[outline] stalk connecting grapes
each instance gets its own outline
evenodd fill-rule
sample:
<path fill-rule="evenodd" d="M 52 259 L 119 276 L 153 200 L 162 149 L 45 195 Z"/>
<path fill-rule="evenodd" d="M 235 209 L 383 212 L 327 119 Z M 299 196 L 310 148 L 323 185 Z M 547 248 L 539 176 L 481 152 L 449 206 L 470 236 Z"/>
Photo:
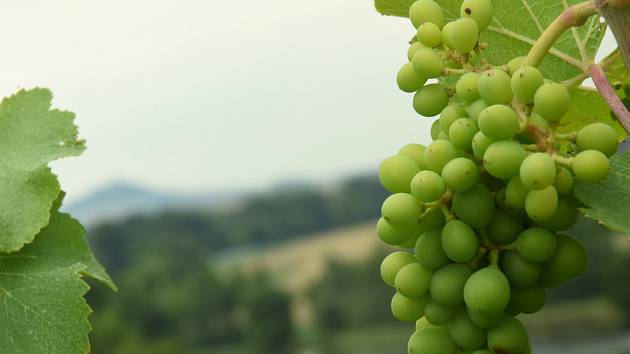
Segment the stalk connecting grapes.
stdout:
<path fill-rule="evenodd" d="M 410 354 L 513 354 L 532 353 L 526 328 L 515 316 L 537 313 L 545 303 L 546 291 L 582 274 L 587 262 L 585 250 L 577 240 L 563 233 L 576 223 L 579 204 L 572 194 L 574 181 L 599 182 L 609 173 L 609 157 L 617 151 L 618 135 L 614 127 L 601 123 L 588 125 L 575 134 L 556 134 L 558 123 L 570 110 L 570 95 L 564 85 L 546 79 L 536 67 L 523 65 L 525 58 L 519 57 L 501 66 L 492 66 L 483 59 L 484 44 L 479 44 L 479 34 L 487 28 L 493 17 L 492 0 L 464 0 L 458 20 L 445 22 L 441 7 L 432 0 L 417 0 L 410 8 L 409 17 L 417 32 L 408 51 L 408 62 L 398 71 L 397 82 L 401 90 L 413 94 L 413 109 L 423 117 L 439 117 L 431 128 L 431 145 L 410 144 L 403 146 L 398 153 L 382 162 L 379 172 L 381 183 L 392 194 L 383 204 L 376 232 L 382 241 L 402 249 L 386 257 L 381 266 L 382 279 L 397 290 L 391 301 L 392 314 L 400 321 L 415 323 L 416 328 L 407 345 Z"/>

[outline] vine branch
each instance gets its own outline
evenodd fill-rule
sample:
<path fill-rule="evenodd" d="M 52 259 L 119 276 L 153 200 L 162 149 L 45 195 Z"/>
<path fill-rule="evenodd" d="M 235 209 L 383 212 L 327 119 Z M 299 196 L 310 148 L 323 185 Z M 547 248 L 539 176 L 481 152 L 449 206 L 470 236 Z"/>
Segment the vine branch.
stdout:
<path fill-rule="evenodd" d="M 597 9 L 601 16 L 606 20 L 612 31 L 616 39 L 627 69 L 630 73 L 630 0 L 594 0 Z"/>
<path fill-rule="evenodd" d="M 630 133 L 630 113 L 614 90 L 607 78 L 601 64 L 592 64 L 589 68 L 589 72 L 594 83 L 600 93 L 606 101 L 619 121 L 627 132 Z"/>

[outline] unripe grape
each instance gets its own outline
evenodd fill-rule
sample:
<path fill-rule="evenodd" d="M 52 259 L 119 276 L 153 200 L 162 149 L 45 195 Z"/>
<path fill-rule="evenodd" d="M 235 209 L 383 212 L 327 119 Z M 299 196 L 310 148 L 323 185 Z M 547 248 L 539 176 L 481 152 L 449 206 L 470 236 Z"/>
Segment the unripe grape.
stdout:
<path fill-rule="evenodd" d="M 531 228 L 521 233 L 517 240 L 516 246 L 518 255 L 524 259 L 531 262 L 541 263 L 550 259 L 555 253 L 557 246 L 556 235 L 546 229 L 534 227 L 536 228 Z"/>
<path fill-rule="evenodd" d="M 474 156 L 479 159 L 482 160 L 485 153 L 488 147 L 496 141 L 487 137 L 483 132 L 479 131 L 474 136 L 471 144 Z"/>
<path fill-rule="evenodd" d="M 418 262 L 425 268 L 435 270 L 451 262 L 450 261 L 443 250 L 441 236 L 442 229 L 438 228 L 424 233 L 419 238 L 415 246 L 415 252 Z"/>
<path fill-rule="evenodd" d="M 486 108 L 480 114 L 478 119 L 479 129 L 488 137 L 495 140 L 503 140 L 511 138 L 518 132 L 520 128 L 518 116 L 511 107 L 504 105 L 497 104 Z"/>
<path fill-rule="evenodd" d="M 418 226 L 419 234 L 420 235 L 431 230 L 442 227 L 445 223 L 445 217 L 443 212 L 438 208 L 434 208 L 424 213 L 422 218 Z"/>
<path fill-rule="evenodd" d="M 570 193 L 572 191 L 574 182 L 573 177 L 570 171 L 564 167 L 560 167 L 556 175 L 554 185 L 559 195 L 562 195 Z"/>
<path fill-rule="evenodd" d="M 517 70 L 512 77 L 511 82 L 511 87 L 515 97 L 522 103 L 528 104 L 534 102 L 534 96 L 537 91 L 544 83 L 544 78 L 541 72 L 535 68 L 528 65 Z"/>
<path fill-rule="evenodd" d="M 432 324 L 437 325 L 435 326 L 446 325 L 457 313 L 459 308 L 455 307 L 444 306 L 432 301 L 425 308 L 425 318 Z"/>
<path fill-rule="evenodd" d="M 521 165 L 520 170 L 520 177 L 523 184 L 530 190 L 541 190 L 553 184 L 555 180 L 556 172 L 556 164 L 550 155 L 546 153 L 533 153 L 526 158 Z"/>
<path fill-rule="evenodd" d="M 606 178 L 609 172 L 609 162 L 607 156 L 596 150 L 586 150 L 579 153 L 574 159 L 572 164 L 572 168 L 577 178 L 584 181 L 593 183 L 598 182 Z"/>
<path fill-rule="evenodd" d="M 399 245 L 404 243 L 414 236 L 417 230 L 413 227 L 409 228 L 396 228 L 390 225 L 385 219 L 381 217 L 377 224 L 377 234 L 380 239 L 385 243 L 392 246 Z"/>
<path fill-rule="evenodd" d="M 444 354 L 457 354 L 457 348 L 455 343 L 446 329 L 438 327 L 427 327 L 429 328 L 424 328 L 414 333 L 411 337 L 408 343 L 408 354 L 433 354 L 437 353 Z"/>
<path fill-rule="evenodd" d="M 411 181 L 411 193 L 422 202 L 433 202 L 440 199 L 446 191 L 446 186 L 441 176 L 432 171 L 426 170 L 418 173 Z"/>
<path fill-rule="evenodd" d="M 508 281 L 504 274 L 495 265 L 476 271 L 467 281 L 464 288 L 464 297 L 466 305 L 470 310 L 485 315 L 497 315 L 503 312 L 509 302 L 510 296 L 510 286 Z"/>
<path fill-rule="evenodd" d="M 478 82 L 480 74 L 474 72 L 470 72 L 463 75 L 458 81 L 456 85 L 456 92 L 458 97 L 467 102 L 472 103 L 480 98 L 478 90 Z"/>
<path fill-rule="evenodd" d="M 431 48 L 439 46 L 442 42 L 442 31 L 438 26 L 433 23 L 428 22 L 419 26 L 417 32 L 417 37 L 420 42 L 425 46 Z"/>
<path fill-rule="evenodd" d="M 543 264 L 540 281 L 541 285 L 547 288 L 555 287 L 564 281 L 575 278 L 582 274 L 586 270 L 587 257 L 585 249 L 579 241 L 567 235 L 557 234 L 557 248 L 556 252 L 552 258 Z"/>
<path fill-rule="evenodd" d="M 448 22 L 443 26 L 442 31 L 442 40 L 445 46 L 449 48 L 454 49 L 454 47 L 453 43 L 451 39 L 451 36 L 453 32 L 454 27 L 454 23 L 452 22 Z"/>
<path fill-rule="evenodd" d="M 413 100 L 413 106 L 417 113 L 426 117 L 432 117 L 438 115 L 448 104 L 449 98 L 444 87 L 439 84 L 429 84 L 419 89 L 416 93 Z"/>
<path fill-rule="evenodd" d="M 492 21 L 493 15 L 493 5 L 491 0 L 464 0 L 461 6 L 460 13 L 461 18 L 468 17 L 472 18 L 477 24 L 480 32 L 488 27 Z"/>
<path fill-rule="evenodd" d="M 494 215 L 490 223 L 487 228 L 488 237 L 494 244 L 501 245 L 508 245 L 515 241 L 519 234 L 523 231 L 524 227 L 523 222 L 517 218 L 510 215 L 500 210 L 496 210 Z"/>
<path fill-rule="evenodd" d="M 393 316 L 397 319 L 403 322 L 414 322 L 423 316 L 425 306 L 430 300 L 428 294 L 419 298 L 408 298 L 397 292 L 393 297 L 391 303 L 391 308 Z"/>
<path fill-rule="evenodd" d="M 431 126 L 431 137 L 433 141 L 440 140 L 440 134 L 443 133 L 439 124 L 439 120 L 437 120 L 433 122 Z"/>
<path fill-rule="evenodd" d="M 618 135 L 616 130 L 610 125 L 602 123 L 593 123 L 583 128 L 578 132 L 576 144 L 580 150 L 597 150 L 609 157 L 616 153 L 618 146 Z"/>
<path fill-rule="evenodd" d="M 452 204 L 452 210 L 458 218 L 474 228 L 480 228 L 490 223 L 495 211 L 495 204 L 493 196 L 487 188 L 482 184 L 478 184 L 474 187 L 466 192 L 456 192 L 453 197 Z"/>
<path fill-rule="evenodd" d="M 407 297 L 413 298 L 417 298 L 427 293 L 432 275 L 432 271 L 423 267 L 417 263 L 412 263 L 405 266 L 398 271 L 395 278 L 395 286 L 398 292 Z"/>
<path fill-rule="evenodd" d="M 419 42 L 413 42 L 410 46 L 407 52 L 407 57 L 409 62 L 411 62 L 417 50 L 418 50 L 424 46 Z"/>
<path fill-rule="evenodd" d="M 490 104 L 508 104 L 512 101 L 513 95 L 511 87 L 511 78 L 506 72 L 496 69 L 492 69 L 483 73 L 479 79 L 478 84 L 479 95 L 487 102 Z"/>
<path fill-rule="evenodd" d="M 512 207 L 516 209 L 524 209 L 527 196 L 529 193 L 529 191 L 522 182 L 519 176 L 514 176 L 509 182 L 506 188 L 506 200 L 508 204 Z"/>
<path fill-rule="evenodd" d="M 463 304 L 464 300 L 463 293 L 464 286 L 467 280 L 472 274 L 472 270 L 465 264 L 452 263 L 442 267 L 435 272 L 431 280 L 430 288 L 430 292 L 432 300 L 444 306 L 457 306 Z"/>
<path fill-rule="evenodd" d="M 527 196 L 525 204 L 525 209 L 529 217 L 534 221 L 539 222 L 547 220 L 553 216 L 556 211 L 558 203 L 558 195 L 554 186 L 548 186 L 547 188 L 537 191 L 530 191 Z"/>
<path fill-rule="evenodd" d="M 421 234 L 419 230 L 416 234 L 415 232 L 412 237 L 407 241 L 401 244 L 395 246 L 403 250 L 409 250 L 414 248 Z"/>
<path fill-rule="evenodd" d="M 426 165 L 424 161 L 424 152 L 427 148 L 421 144 L 411 143 L 404 146 L 399 150 L 398 155 L 403 156 L 410 158 L 417 164 L 420 169 L 426 169 Z"/>
<path fill-rule="evenodd" d="M 477 124 L 472 120 L 468 118 L 461 118 L 453 122 L 449 130 L 449 137 L 452 143 L 457 147 L 463 150 L 468 151 L 472 150 L 472 141 L 475 135 L 478 131 Z"/>
<path fill-rule="evenodd" d="M 399 88 L 403 91 L 409 93 L 415 92 L 422 88 L 427 81 L 428 77 L 423 76 L 417 73 L 414 69 L 412 63 L 407 63 L 402 66 L 397 75 L 396 80 Z"/>
<path fill-rule="evenodd" d="M 422 206 L 419 200 L 409 194 L 403 193 L 397 193 L 388 197 L 384 202 L 381 209 L 383 216 L 388 223 L 395 227 L 403 228 L 408 227 L 412 227 L 418 224 L 418 219 L 422 211 Z"/>
<path fill-rule="evenodd" d="M 543 308 L 546 300 L 546 293 L 544 288 L 539 285 L 535 285 L 528 287 L 513 287 L 510 302 L 508 306 L 510 308 L 516 309 L 519 313 L 532 314 L 538 312 Z"/>
<path fill-rule="evenodd" d="M 428 47 L 424 47 L 417 50 L 412 60 L 412 64 L 415 71 L 422 77 L 435 78 L 441 75 L 444 67 L 444 63 L 440 55 L 433 49 Z"/>
<path fill-rule="evenodd" d="M 452 220 L 445 225 L 442 232 L 442 245 L 447 256 L 453 261 L 459 263 L 464 263 L 473 259 L 478 252 L 479 244 L 477 236 L 471 227 L 459 220 Z"/>
<path fill-rule="evenodd" d="M 503 314 L 495 315 L 483 315 L 467 309 L 467 313 L 472 322 L 481 328 L 487 329 L 494 327 L 503 320 L 504 316 Z"/>
<path fill-rule="evenodd" d="M 554 83 L 548 83 L 541 86 L 536 92 L 534 99 L 534 111 L 542 116 L 542 117 L 551 122 L 559 121 L 562 117 L 566 115 L 570 107 L 570 96 L 568 91 L 562 84 Z"/>
<path fill-rule="evenodd" d="M 578 211 L 575 202 L 572 198 L 560 197 L 558 202 L 558 206 L 555 213 L 549 219 L 539 223 L 539 225 L 548 229 L 556 231 L 564 231 L 568 230 L 575 225 L 578 219 Z"/>
<path fill-rule="evenodd" d="M 416 259 L 412 253 L 402 251 L 398 251 L 390 254 L 382 261 L 380 268 L 380 272 L 381 276 L 385 283 L 390 286 L 394 287 L 395 283 L 395 279 L 396 275 L 400 269 L 409 264 L 416 262 Z"/>
<path fill-rule="evenodd" d="M 488 147 L 484 155 L 483 162 L 485 168 L 488 173 L 497 178 L 506 180 L 518 175 L 520 170 L 520 166 L 522 162 L 526 157 L 527 153 L 521 145 L 511 141 L 497 141 Z"/>
<path fill-rule="evenodd" d="M 439 123 L 441 128 L 443 132 L 448 133 L 452 124 L 459 119 L 469 117 L 463 106 L 456 103 L 448 105 L 440 114 Z"/>
<path fill-rule="evenodd" d="M 448 188 L 449 189 L 455 192 L 464 192 L 475 186 L 479 180 L 479 172 L 476 164 L 471 160 L 467 158 L 456 158 L 447 163 L 442 170 L 442 178 Z"/>
<path fill-rule="evenodd" d="M 452 320 L 449 324 L 449 333 L 457 345 L 462 348 L 468 350 L 473 350 L 482 347 L 486 342 L 486 331 L 474 324 L 468 316 L 465 310 L 461 310 Z"/>
<path fill-rule="evenodd" d="M 503 321 L 496 326 L 488 331 L 488 346 L 492 353 L 523 353 L 529 345 L 529 341 L 527 331 L 524 325 L 517 319 L 513 317 L 506 317 Z"/>
<path fill-rule="evenodd" d="M 440 7 L 435 1 L 431 0 L 416 0 L 411 6 L 409 12 L 409 17 L 414 27 L 414 28 L 418 28 L 421 24 L 429 22 L 435 24 L 440 28 L 443 26 L 444 22 L 442 9 Z"/>
<path fill-rule="evenodd" d="M 541 265 L 536 263 L 531 262 L 524 259 L 516 253 L 511 251 L 504 253 L 502 263 L 502 269 L 506 277 L 511 284 L 521 287 L 526 287 L 534 285 L 539 278 L 541 271 Z"/>
<path fill-rule="evenodd" d="M 448 33 L 450 41 L 452 44 L 454 49 L 461 53 L 468 53 L 472 51 L 477 44 L 479 37 L 479 30 L 477 24 L 473 19 L 467 18 L 461 18 L 454 21 L 451 27 L 452 28 Z"/>
<path fill-rule="evenodd" d="M 474 102 L 465 108 L 468 113 L 468 116 L 476 122 L 478 122 L 478 120 L 480 113 L 488 107 L 488 104 L 483 99 L 479 99 Z"/>
<path fill-rule="evenodd" d="M 434 327 L 435 327 L 434 324 L 430 323 L 426 317 L 425 315 L 424 317 L 423 317 L 416 321 L 416 331 L 417 331 L 423 328 Z M 425 310 L 426 312 L 426 308 L 425 306 Z M 429 305 L 428 303 L 427 306 Z"/>
<path fill-rule="evenodd" d="M 513 76 L 517 70 L 521 67 L 526 57 L 522 56 L 520 57 L 516 57 L 509 61 L 507 67 L 508 65 L 509 75 Z"/>
<path fill-rule="evenodd" d="M 409 193 L 411 180 L 420 171 L 420 167 L 411 158 L 404 156 L 397 155 L 388 158 L 382 162 L 379 168 L 379 179 L 383 186 L 391 193 Z"/>
<path fill-rule="evenodd" d="M 444 140 L 440 140 L 434 142 L 428 146 L 425 152 L 425 162 L 428 168 L 436 173 L 440 173 L 445 165 L 450 161 L 458 157 L 458 153 L 454 145 L 450 141 Z"/>

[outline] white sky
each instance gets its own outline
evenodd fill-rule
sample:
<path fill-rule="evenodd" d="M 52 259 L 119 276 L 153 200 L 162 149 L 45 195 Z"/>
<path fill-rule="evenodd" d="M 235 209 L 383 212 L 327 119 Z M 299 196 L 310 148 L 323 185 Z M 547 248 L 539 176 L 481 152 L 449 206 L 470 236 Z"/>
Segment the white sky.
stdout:
<path fill-rule="evenodd" d="M 7 96 L 19 88 L 50 87 L 55 94 L 55 107 L 77 112 L 81 136 L 89 141 L 86 154 L 53 164 L 71 200 L 105 184 L 125 180 L 161 188 L 181 191 L 261 188 L 286 179 L 330 179 L 362 170 L 374 170 L 378 162 L 411 141 L 427 142 L 430 121 L 418 118 L 411 108 L 411 96 L 398 91 L 394 79 L 398 67 L 403 63 L 412 29 L 406 20 L 377 16 L 370 0 L 274 0 L 270 1 L 164 0 L 4 0 L 0 6 L 1 56 L 0 95 Z"/>

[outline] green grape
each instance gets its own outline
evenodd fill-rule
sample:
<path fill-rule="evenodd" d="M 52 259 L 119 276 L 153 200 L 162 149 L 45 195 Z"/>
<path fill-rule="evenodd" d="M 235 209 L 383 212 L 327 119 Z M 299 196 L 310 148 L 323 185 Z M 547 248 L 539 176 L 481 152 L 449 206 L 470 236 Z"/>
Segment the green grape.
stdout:
<path fill-rule="evenodd" d="M 479 99 L 480 97 L 477 86 L 480 74 L 473 72 L 469 72 L 460 77 L 456 85 L 456 92 L 458 97 L 467 102 L 473 102 Z"/>
<path fill-rule="evenodd" d="M 463 263 L 467 262 L 473 259 L 478 252 L 479 244 L 477 236 L 473 229 L 464 222 L 457 220 L 452 220 L 445 225 L 442 232 L 442 245 L 447 256 L 454 262 Z"/>
<path fill-rule="evenodd" d="M 532 286 L 523 288 L 521 287 L 513 287 L 510 302 L 508 306 L 514 309 L 520 313 L 531 314 L 538 312 L 543 308 L 546 300 L 546 293 L 544 288 L 539 285 L 534 285 Z"/>
<path fill-rule="evenodd" d="M 412 227 L 418 224 L 418 219 L 422 211 L 422 206 L 419 200 L 409 194 L 401 193 L 397 193 L 388 197 L 384 202 L 381 209 L 382 214 L 385 220 L 390 224 L 395 227 L 403 228 L 408 227 Z"/>
<path fill-rule="evenodd" d="M 469 17 L 473 19 L 477 24 L 480 32 L 487 28 L 492 21 L 493 17 L 493 5 L 491 0 L 464 0 L 461 6 L 460 13 L 460 17 Z"/>
<path fill-rule="evenodd" d="M 452 263 L 444 266 L 436 271 L 432 277 L 429 291 L 431 295 L 432 300 L 444 306 L 459 306 L 464 302 L 463 291 L 467 279 L 471 276 L 472 272 L 468 265 Z"/>
<path fill-rule="evenodd" d="M 428 146 L 425 152 L 424 156 L 426 165 L 430 170 L 440 174 L 446 164 L 450 161 L 458 157 L 458 153 L 456 148 L 450 141 L 446 140 L 440 140 L 434 142 Z"/>
<path fill-rule="evenodd" d="M 426 147 L 420 144 L 411 143 L 404 146 L 399 150 L 398 155 L 403 156 L 410 158 L 418 165 L 421 170 L 426 169 L 426 165 L 424 161 L 424 152 L 426 149 Z"/>
<path fill-rule="evenodd" d="M 408 343 L 408 354 L 456 354 L 458 348 L 446 329 L 438 327 L 428 327 L 415 332 L 411 337 Z"/>
<path fill-rule="evenodd" d="M 382 261 L 380 268 L 380 272 L 381 276 L 385 283 L 390 286 L 394 287 L 395 283 L 395 278 L 398 271 L 406 265 L 416 262 L 416 259 L 412 253 L 402 251 L 398 251 L 390 254 Z"/>
<path fill-rule="evenodd" d="M 530 262 L 524 259 L 515 252 L 510 251 L 504 253 L 502 261 L 502 269 L 509 282 L 515 286 L 524 287 L 532 286 L 539 278 L 541 271 L 541 265 L 536 263 Z"/>
<path fill-rule="evenodd" d="M 612 126 L 602 123 L 593 123 L 583 128 L 578 132 L 576 144 L 580 150 L 597 150 L 609 157 L 616 153 L 618 146 L 618 133 Z"/>
<path fill-rule="evenodd" d="M 423 45 L 419 42 L 415 42 L 411 44 L 408 50 L 407 55 L 408 61 L 411 62 L 413 58 L 413 57 L 417 50 L 423 47 Z"/>
<path fill-rule="evenodd" d="M 523 222 L 517 218 L 506 213 L 500 210 L 496 210 L 492 219 L 487 228 L 487 234 L 489 239 L 496 245 L 507 245 L 513 243 L 524 228 Z"/>
<path fill-rule="evenodd" d="M 461 53 L 468 53 L 472 51 L 477 44 L 479 37 L 479 30 L 476 22 L 470 18 L 461 18 L 454 21 L 448 34 L 454 49 Z"/>
<path fill-rule="evenodd" d="M 566 235 L 557 234 L 557 250 L 553 257 L 543 264 L 540 280 L 540 284 L 547 288 L 555 287 L 564 281 L 575 278 L 582 274 L 586 270 L 587 257 L 585 249 L 578 240 Z"/>
<path fill-rule="evenodd" d="M 439 120 L 437 120 L 433 122 L 431 126 L 431 137 L 433 141 L 440 140 L 441 138 L 442 131 L 439 122 Z"/>
<path fill-rule="evenodd" d="M 434 327 L 434 324 L 430 323 L 427 319 L 425 315 L 424 317 L 423 317 L 416 321 L 416 331 L 417 331 L 423 328 Z M 425 307 L 425 312 L 428 307 L 430 303 Z"/>
<path fill-rule="evenodd" d="M 454 46 L 451 39 L 451 35 L 453 31 L 454 27 L 454 23 L 452 22 L 448 22 L 443 26 L 442 31 L 442 40 L 445 46 L 452 49 L 454 48 Z"/>
<path fill-rule="evenodd" d="M 511 107 L 504 105 L 497 104 L 488 107 L 481 112 L 478 118 L 479 129 L 488 137 L 495 140 L 503 140 L 511 138 L 518 133 L 520 128 L 518 116 Z"/>
<path fill-rule="evenodd" d="M 483 73 L 479 79 L 478 84 L 479 95 L 489 104 L 508 104 L 512 101 L 513 95 L 511 87 L 511 78 L 506 72 L 496 69 L 492 69 Z"/>
<path fill-rule="evenodd" d="M 609 172 L 609 162 L 607 156 L 596 150 L 586 150 L 579 153 L 574 159 L 572 164 L 572 168 L 577 178 L 583 181 L 595 183 L 600 181 L 606 178 Z"/>
<path fill-rule="evenodd" d="M 388 158 L 381 163 L 379 169 L 379 178 L 382 185 L 391 193 L 409 193 L 411 180 L 420 171 L 420 167 L 410 157 L 396 155 Z"/>
<path fill-rule="evenodd" d="M 452 201 L 452 210 L 458 218 L 474 228 L 480 228 L 490 223 L 491 220 L 495 211 L 495 206 L 494 199 L 490 191 L 483 184 L 478 184 L 474 187 L 466 192 L 455 192 Z"/>
<path fill-rule="evenodd" d="M 435 78 L 441 75 L 444 67 L 444 63 L 440 55 L 433 49 L 428 47 L 424 47 L 417 50 L 412 60 L 412 64 L 415 71 L 421 76 L 425 76 L 429 78 Z"/>
<path fill-rule="evenodd" d="M 554 185 L 559 195 L 562 195 L 570 193 L 572 191 L 574 182 L 573 177 L 570 171 L 564 167 L 560 167 L 556 175 Z"/>
<path fill-rule="evenodd" d="M 477 184 L 479 180 L 479 172 L 476 164 L 471 160 L 467 158 L 455 158 L 445 165 L 442 171 L 442 178 L 449 189 L 455 192 L 464 192 L 469 190 Z"/>
<path fill-rule="evenodd" d="M 517 319 L 513 317 L 507 317 L 495 327 L 489 330 L 487 339 L 489 347 L 492 353 L 523 353 L 529 345 L 529 341 L 527 331 L 524 325 Z"/>
<path fill-rule="evenodd" d="M 442 111 L 440 115 L 439 122 L 441 128 L 443 132 L 448 133 L 452 124 L 457 120 L 461 118 L 465 118 L 469 116 L 468 115 L 464 108 L 460 105 L 455 103 L 449 105 Z"/>
<path fill-rule="evenodd" d="M 534 227 L 524 231 L 518 237 L 516 244 L 518 255 L 524 259 L 531 262 L 541 263 L 550 259 L 555 253 L 557 246 L 557 242 L 555 234 L 543 228 Z"/>
<path fill-rule="evenodd" d="M 411 6 L 409 12 L 409 17 L 414 27 L 414 28 L 418 28 L 421 24 L 429 22 L 435 24 L 440 28 L 444 25 L 443 13 L 439 5 L 435 1 L 431 0 L 416 0 Z"/>
<path fill-rule="evenodd" d="M 415 228 L 406 228 L 402 229 L 396 228 L 390 225 L 385 219 L 381 217 L 378 221 L 377 226 L 377 234 L 380 239 L 385 243 L 393 246 L 402 244 L 406 242 L 413 237 L 416 231 Z"/>
<path fill-rule="evenodd" d="M 440 132 L 438 136 L 438 140 L 443 140 L 450 141 L 449 137 L 447 136 L 449 135 L 443 132 Z"/>
<path fill-rule="evenodd" d="M 438 26 L 433 23 L 428 22 L 419 26 L 417 32 L 417 37 L 420 42 L 425 46 L 431 48 L 439 46 L 442 42 L 442 31 Z"/>
<path fill-rule="evenodd" d="M 440 208 L 434 208 L 427 211 L 422 218 L 418 226 L 419 234 L 420 235 L 431 230 L 442 227 L 445 223 L 445 218 L 444 214 Z"/>
<path fill-rule="evenodd" d="M 435 270 L 451 262 L 450 261 L 444 251 L 442 246 L 441 235 L 442 229 L 438 228 L 422 234 L 415 245 L 415 252 L 418 262 L 425 268 Z"/>
<path fill-rule="evenodd" d="M 452 307 L 444 306 L 432 301 L 425 307 L 425 318 L 431 323 L 438 326 L 445 325 L 457 314 L 458 308 Z"/>
<path fill-rule="evenodd" d="M 419 89 L 416 93 L 413 100 L 413 106 L 417 113 L 426 117 L 432 117 L 437 115 L 449 104 L 449 98 L 444 87 L 439 84 L 429 84 Z"/>
<path fill-rule="evenodd" d="M 416 298 L 408 298 L 397 292 L 393 297 L 391 303 L 391 310 L 394 317 L 403 322 L 414 322 L 423 316 L 425 306 L 430 300 L 428 294 L 422 297 Z"/>
<path fill-rule="evenodd" d="M 578 219 L 578 211 L 575 202 L 572 198 L 564 197 L 560 197 L 558 201 L 558 205 L 555 213 L 549 219 L 539 223 L 539 225 L 545 228 L 556 231 L 564 231 L 568 230 L 575 225 Z"/>
<path fill-rule="evenodd" d="M 474 136 L 471 144 L 474 156 L 479 159 L 482 160 L 485 153 L 488 147 L 494 143 L 495 141 L 487 137 L 483 132 L 479 131 Z"/>
<path fill-rule="evenodd" d="M 457 345 L 462 348 L 468 350 L 474 350 L 483 346 L 486 342 L 486 330 L 479 327 L 469 318 L 465 310 L 461 310 L 452 320 L 449 324 L 449 333 Z"/>
<path fill-rule="evenodd" d="M 467 308 L 467 313 L 472 322 L 476 324 L 478 327 L 486 329 L 494 327 L 503 320 L 504 316 L 503 314 L 493 315 L 484 315 L 474 312 Z"/>
<path fill-rule="evenodd" d="M 399 88 L 403 91 L 409 93 L 415 92 L 422 88 L 429 78 L 422 76 L 415 71 L 411 63 L 407 63 L 402 66 L 397 75 L 396 80 Z"/>
<path fill-rule="evenodd" d="M 472 141 L 475 135 L 478 131 L 477 124 L 472 120 L 468 118 L 460 118 L 451 124 L 449 131 L 449 139 L 456 147 L 469 152 L 472 148 Z"/>
<path fill-rule="evenodd" d="M 517 70 L 512 77 L 511 82 L 511 87 L 515 97 L 522 103 L 528 104 L 534 102 L 534 96 L 536 92 L 544 83 L 544 78 L 541 72 L 534 67 L 526 66 Z"/>
<path fill-rule="evenodd" d="M 526 57 L 522 56 L 514 58 L 508 62 L 508 66 L 509 76 L 513 76 L 516 71 L 521 67 Z"/>
<path fill-rule="evenodd" d="M 512 207 L 516 209 L 524 209 L 525 207 L 526 199 L 529 191 L 522 182 L 519 176 L 514 176 L 508 183 L 506 189 L 506 200 L 508 204 Z"/>
<path fill-rule="evenodd" d="M 570 105 L 570 96 L 566 88 L 562 84 L 554 83 L 546 83 L 537 90 L 534 99 L 534 111 L 550 122 L 554 122 L 560 120 L 569 111 Z"/>
<path fill-rule="evenodd" d="M 530 191 L 527 196 L 525 204 L 525 209 L 529 217 L 534 221 L 539 222 L 547 220 L 553 216 L 557 209 L 558 203 L 558 195 L 554 186 L 548 186 L 547 188 L 537 191 Z"/>
<path fill-rule="evenodd" d="M 469 117 L 474 120 L 472 121 L 478 122 L 478 119 L 480 114 L 483 110 L 489 106 L 483 99 L 480 99 L 475 101 L 468 106 L 466 108 L 466 112 L 467 110 Z"/>
<path fill-rule="evenodd" d="M 549 130 L 550 128 L 550 123 L 537 113 L 532 113 L 530 116 L 530 120 L 529 124 L 540 128 L 544 130 Z"/>
<path fill-rule="evenodd" d="M 491 266 L 477 271 L 467 281 L 464 288 L 464 297 L 466 305 L 471 311 L 484 315 L 491 316 L 501 314 L 508 304 L 510 296 L 510 286 L 508 280 L 502 272 L 495 266 Z"/>
<path fill-rule="evenodd" d="M 531 190 L 541 190 L 546 188 L 554 183 L 556 175 L 556 164 L 550 155 L 546 153 L 534 153 L 526 157 L 520 168 L 520 178 L 525 187 Z"/>
<path fill-rule="evenodd" d="M 484 155 L 483 164 L 487 172 L 491 175 L 497 178 L 506 180 L 518 175 L 520 170 L 520 166 L 523 160 L 527 157 L 527 153 L 521 145 L 511 141 L 497 141 L 488 147 Z"/>
<path fill-rule="evenodd" d="M 411 263 L 400 269 L 396 275 L 395 280 L 395 286 L 398 292 L 407 297 L 416 298 L 426 294 L 429 288 L 430 280 L 432 275 L 432 271 L 423 267 L 417 263 Z"/>
<path fill-rule="evenodd" d="M 440 175 L 432 171 L 425 170 L 418 173 L 411 181 L 411 193 L 422 202 L 433 202 L 438 200 L 443 196 L 446 191 L 446 186 L 442 178 Z"/>
<path fill-rule="evenodd" d="M 396 246 L 401 249 L 405 250 L 409 250 L 414 248 L 416 243 L 419 238 L 421 234 L 420 232 L 416 233 L 407 241 L 401 244 L 397 245 Z"/>

